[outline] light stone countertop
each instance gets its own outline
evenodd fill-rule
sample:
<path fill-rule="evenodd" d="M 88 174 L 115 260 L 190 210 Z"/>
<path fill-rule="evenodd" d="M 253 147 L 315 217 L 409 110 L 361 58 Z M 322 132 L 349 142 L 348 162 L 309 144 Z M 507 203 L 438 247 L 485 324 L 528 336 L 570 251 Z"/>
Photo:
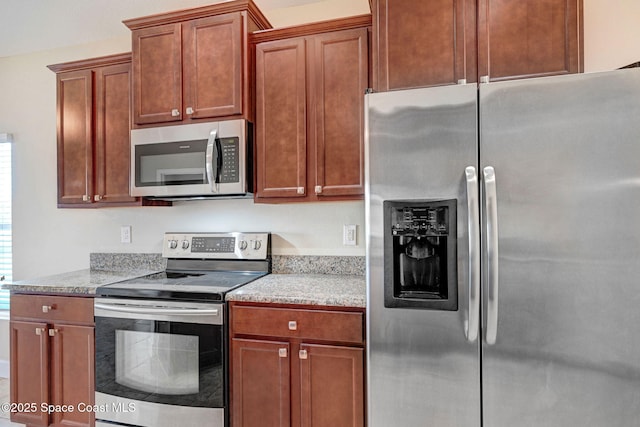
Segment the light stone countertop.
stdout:
<path fill-rule="evenodd" d="M 274 272 L 226 295 L 228 301 L 250 301 L 254 302 L 347 307 L 365 307 L 366 299 L 364 268 L 364 257 L 296 256 L 274 256 Z M 91 254 L 91 268 L 37 278 L 4 283 L 0 288 L 23 293 L 95 295 L 97 287 L 158 272 L 164 270 L 166 261 L 158 254 L 99 254 Z"/>
<path fill-rule="evenodd" d="M 18 292 L 27 293 L 60 294 L 68 294 L 95 295 L 97 287 L 157 272 L 157 270 L 138 270 L 110 271 L 83 269 L 54 275 L 31 279 L 10 282 L 2 284 L 2 289 Z"/>
<path fill-rule="evenodd" d="M 237 301 L 282 304 L 314 305 L 364 308 L 366 304 L 366 294 L 365 277 L 360 275 L 301 274 L 270 274 L 254 281 L 238 289 L 227 294 L 226 301 Z"/>

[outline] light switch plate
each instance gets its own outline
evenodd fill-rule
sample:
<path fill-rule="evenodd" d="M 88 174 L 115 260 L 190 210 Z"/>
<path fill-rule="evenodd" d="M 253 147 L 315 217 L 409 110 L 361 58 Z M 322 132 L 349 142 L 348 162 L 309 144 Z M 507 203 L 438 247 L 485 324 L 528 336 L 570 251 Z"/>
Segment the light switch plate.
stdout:
<path fill-rule="evenodd" d="M 129 224 L 125 226 L 121 226 L 120 235 L 120 239 L 121 243 L 129 244 L 132 240 L 131 239 L 131 234 L 132 228 Z"/>
<path fill-rule="evenodd" d="M 343 245 L 348 246 L 357 246 L 357 225 L 353 224 L 344 224 L 343 227 Z"/>

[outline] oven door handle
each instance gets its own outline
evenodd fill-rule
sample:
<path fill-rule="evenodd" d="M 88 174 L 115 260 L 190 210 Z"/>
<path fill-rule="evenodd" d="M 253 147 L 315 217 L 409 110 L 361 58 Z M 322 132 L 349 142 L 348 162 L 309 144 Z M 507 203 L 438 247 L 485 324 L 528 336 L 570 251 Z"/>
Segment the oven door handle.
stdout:
<path fill-rule="evenodd" d="M 127 305 L 116 305 L 95 303 L 93 308 L 109 311 L 122 312 L 126 313 L 141 314 L 175 315 L 195 315 L 199 316 L 204 315 L 212 315 L 216 316 L 220 314 L 220 309 L 172 309 L 159 307 L 151 308 Z"/>

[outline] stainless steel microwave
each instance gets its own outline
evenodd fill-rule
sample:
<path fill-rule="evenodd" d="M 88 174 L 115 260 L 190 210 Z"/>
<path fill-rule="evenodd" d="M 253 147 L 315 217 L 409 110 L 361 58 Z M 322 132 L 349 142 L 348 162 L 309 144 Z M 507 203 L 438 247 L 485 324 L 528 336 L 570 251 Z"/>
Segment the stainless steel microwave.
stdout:
<path fill-rule="evenodd" d="M 251 125 L 247 120 L 233 120 L 131 130 L 131 195 L 173 200 L 196 198 L 225 197 L 250 197 L 252 190 L 252 153 L 251 149 L 252 135 Z"/>

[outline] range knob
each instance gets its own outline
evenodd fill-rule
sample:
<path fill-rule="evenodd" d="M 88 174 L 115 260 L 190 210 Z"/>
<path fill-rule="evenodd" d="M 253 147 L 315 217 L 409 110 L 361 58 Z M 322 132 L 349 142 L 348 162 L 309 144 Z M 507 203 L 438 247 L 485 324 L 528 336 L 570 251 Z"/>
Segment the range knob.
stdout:
<path fill-rule="evenodd" d="M 256 250 L 260 249 L 261 245 L 261 241 L 260 240 L 257 240 L 253 241 L 253 249 Z"/>
<path fill-rule="evenodd" d="M 178 241 L 176 240 L 169 240 L 168 243 L 168 248 L 171 249 L 176 249 L 178 245 Z"/>
<path fill-rule="evenodd" d="M 188 249 L 190 244 L 188 240 L 183 240 L 182 243 L 182 249 Z"/>
<path fill-rule="evenodd" d="M 242 250 L 246 250 L 248 246 L 248 245 L 247 241 L 243 240 L 240 240 L 242 241 L 239 241 L 239 249 Z"/>

